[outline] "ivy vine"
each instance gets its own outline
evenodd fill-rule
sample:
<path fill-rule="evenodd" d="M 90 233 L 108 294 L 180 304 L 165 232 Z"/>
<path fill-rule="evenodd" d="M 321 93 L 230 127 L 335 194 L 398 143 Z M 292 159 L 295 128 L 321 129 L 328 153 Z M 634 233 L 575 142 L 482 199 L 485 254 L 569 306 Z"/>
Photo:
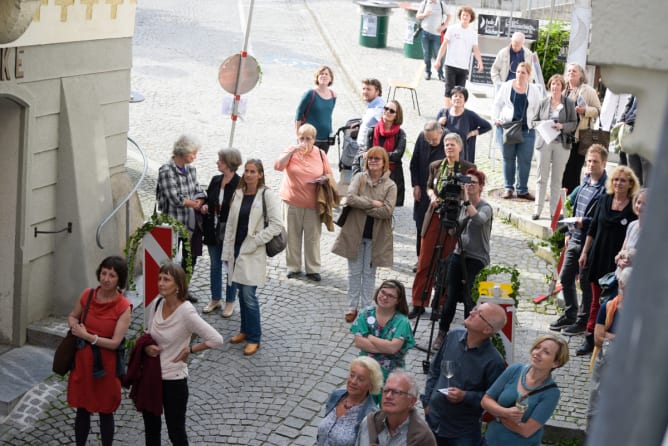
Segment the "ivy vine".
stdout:
<path fill-rule="evenodd" d="M 154 228 L 159 226 L 166 225 L 171 226 L 177 233 L 179 237 L 183 240 L 185 253 L 186 277 L 187 282 L 189 283 L 192 275 L 192 270 L 190 237 L 190 233 L 186 226 L 167 214 L 161 213 L 153 213 L 149 220 L 136 230 L 129 238 L 124 252 L 130 269 L 134 268 L 137 253 L 144 237 L 148 233 Z M 134 274 L 129 274 L 127 290 L 135 290 Z M 172 249 L 172 257 L 176 256 L 178 245 L 177 243 Z"/>
<path fill-rule="evenodd" d="M 520 288 L 519 271 L 516 264 L 512 266 L 502 265 L 488 265 L 479 272 L 475 278 L 471 292 L 472 301 L 477 303 L 479 296 L 480 283 L 485 282 L 490 275 L 507 274 L 510 276 L 511 286 L 511 291 L 508 297 L 512 298 L 516 309 L 518 305 L 519 290 Z M 505 346 L 499 333 L 497 333 L 492 337 L 491 341 L 494 346 L 505 359 L 506 356 Z"/>

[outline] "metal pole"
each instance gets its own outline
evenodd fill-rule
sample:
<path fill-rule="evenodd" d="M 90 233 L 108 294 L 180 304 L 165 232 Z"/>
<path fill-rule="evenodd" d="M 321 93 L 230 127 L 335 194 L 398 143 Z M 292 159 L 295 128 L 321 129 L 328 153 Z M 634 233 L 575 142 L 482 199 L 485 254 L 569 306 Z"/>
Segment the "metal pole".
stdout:
<path fill-rule="evenodd" d="M 244 41 L 241 53 L 241 57 L 239 59 L 239 66 L 237 72 L 237 76 L 236 80 L 232 116 L 231 114 L 232 124 L 228 148 L 233 146 L 234 135 L 236 124 L 238 118 L 237 114 L 240 97 L 238 91 L 241 73 L 247 57 L 247 49 L 251 25 L 254 5 L 254 0 L 250 0 L 247 23 L 244 33 Z"/>

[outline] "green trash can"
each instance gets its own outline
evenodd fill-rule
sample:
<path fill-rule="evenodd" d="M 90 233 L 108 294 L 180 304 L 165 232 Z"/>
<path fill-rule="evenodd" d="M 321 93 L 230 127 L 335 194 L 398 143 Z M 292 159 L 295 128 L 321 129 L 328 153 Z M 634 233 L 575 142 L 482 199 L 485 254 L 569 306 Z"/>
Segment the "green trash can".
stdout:
<path fill-rule="evenodd" d="M 387 34 L 389 19 L 389 15 L 380 15 L 372 14 L 363 11 L 361 15 L 359 42 L 361 46 L 372 48 L 385 48 L 387 45 Z"/>
<path fill-rule="evenodd" d="M 423 54 L 422 41 L 421 32 L 416 34 L 417 30 L 421 28 L 417 20 L 409 16 L 406 23 L 406 34 L 403 47 L 403 53 L 407 58 L 423 60 Z"/>

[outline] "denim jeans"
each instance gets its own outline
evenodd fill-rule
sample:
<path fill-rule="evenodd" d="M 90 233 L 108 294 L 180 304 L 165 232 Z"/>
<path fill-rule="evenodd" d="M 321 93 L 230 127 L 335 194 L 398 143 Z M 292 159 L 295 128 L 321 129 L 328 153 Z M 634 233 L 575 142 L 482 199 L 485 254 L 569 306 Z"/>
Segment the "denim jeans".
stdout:
<path fill-rule="evenodd" d="M 425 73 L 431 73 L 432 59 L 436 59 L 441 44 L 440 40 L 441 36 L 436 34 L 432 34 L 422 30 L 421 34 L 422 36 L 422 45 L 424 57 L 425 69 Z M 443 76 L 443 62 L 438 71 L 439 78 Z"/>
<path fill-rule="evenodd" d="M 239 296 L 241 323 L 241 328 L 240 332 L 246 335 L 246 340 L 250 343 L 259 343 L 261 338 L 260 310 L 256 292 L 257 286 L 244 285 L 234 282 L 239 291 Z"/>
<path fill-rule="evenodd" d="M 523 134 L 524 142 L 517 144 L 502 144 L 504 182 L 504 186 L 506 190 L 514 191 L 516 189 L 518 194 L 524 194 L 528 193 L 528 181 L 530 172 L 535 140 L 535 131 L 532 129 L 523 130 Z M 503 142 L 503 130 L 500 126 L 496 128 L 499 141 Z M 517 182 L 515 181 L 516 177 L 517 170 Z"/>
<path fill-rule="evenodd" d="M 210 289 L 213 301 L 218 301 L 222 299 L 222 245 L 207 245 L 210 259 Z M 237 287 L 235 283 L 229 283 L 229 275 L 226 279 L 226 302 L 235 302 Z"/>
<path fill-rule="evenodd" d="M 584 324 L 586 323 L 589 316 L 589 312 L 592 299 L 592 292 L 586 269 L 580 270 L 578 262 L 581 252 L 582 246 L 580 242 L 570 240 L 564 254 L 564 260 L 560 276 L 560 281 L 562 285 L 562 291 L 565 303 L 565 315 L 569 320 Z M 576 285 L 576 276 L 578 276 L 582 293 L 582 297 L 579 314 L 578 311 L 578 305 Z"/>

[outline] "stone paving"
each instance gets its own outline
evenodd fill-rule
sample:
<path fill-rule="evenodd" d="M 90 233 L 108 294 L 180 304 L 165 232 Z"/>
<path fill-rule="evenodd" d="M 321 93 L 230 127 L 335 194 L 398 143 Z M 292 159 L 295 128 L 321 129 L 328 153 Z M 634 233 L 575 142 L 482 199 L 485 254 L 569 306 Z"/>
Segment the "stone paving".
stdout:
<path fill-rule="evenodd" d="M 346 260 L 329 253 L 335 234 L 322 231 L 323 281 L 318 284 L 301 279 L 286 279 L 283 255 L 269 260 L 267 285 L 259 289 L 263 331 L 262 348 L 253 357 L 244 357 L 241 348 L 226 343 L 220 350 L 203 352 L 190 361 L 188 431 L 192 445 L 312 445 L 327 395 L 345 382 L 349 362 L 358 354 L 343 316 L 346 306 Z M 268 185 L 277 189 L 281 176 L 271 168 L 272 160 L 293 140 L 293 110 L 299 97 L 309 85 L 315 68 L 324 63 L 333 66 L 338 99 L 334 117 L 335 127 L 361 112 L 358 79 L 374 76 L 386 83 L 389 78 L 412 79 L 421 62 L 405 58 L 401 52 L 405 23 L 401 11 L 391 16 L 387 49 L 371 49 L 358 46 L 359 18 L 357 7 L 346 1 L 326 0 L 301 2 L 258 0 L 251 30 L 251 54 L 256 56 L 262 65 L 263 81 L 249 96 L 248 114 L 237 126 L 234 146 L 242 148 L 245 157 L 261 157 L 265 162 Z M 132 86 L 147 97 L 144 103 L 131 105 L 131 136 L 145 148 L 151 161 L 149 177 L 139 194 L 146 213 L 152 211 L 157 167 L 169 157 L 171 144 L 182 131 L 192 133 L 202 138 L 205 145 L 196 162 L 201 183 L 205 185 L 214 173 L 217 148 L 228 146 L 230 119 L 219 114 L 222 95 L 215 78 L 217 67 L 223 58 L 241 49 L 238 2 L 146 0 L 138 5 Z M 529 344 L 544 331 L 557 312 L 552 300 L 537 306 L 530 299 L 546 290 L 545 275 L 551 267 L 533 253 L 528 244 L 533 237 L 506 222 L 512 219 L 527 222 L 532 205 L 518 200 L 499 200 L 490 192 L 488 199 L 498 210 L 492 233 L 492 263 L 514 265 L 521 271 L 520 303 L 517 314 L 515 361 L 527 361 Z M 0 445 L 56 445 L 73 443 L 73 410 L 66 405 L 66 381 L 53 376 L 31 390 L 0 426 Z M 561 402 L 549 424 L 582 429 L 588 380 L 586 359 L 574 358 L 554 375 L 562 390 Z M 395 267 L 379 270 L 378 280 L 395 277 L 411 287 L 415 257 L 411 194 L 406 195 L 406 206 L 395 211 Z M 404 107 L 409 150 L 425 120 L 434 117 L 441 105 L 443 84 L 437 81 L 422 82 L 419 89 L 422 117 L 412 110 L 409 97 L 397 94 Z M 142 444 L 143 422 L 124 393 L 123 403 L 116 413 L 117 444 Z M 477 163 L 490 177 L 489 192 L 501 185 L 500 162 L 486 135 L 479 137 Z M 200 310 L 208 300 L 208 258 L 205 254 L 198 263 L 192 282 L 193 292 L 200 297 Z M 221 319 L 219 312 L 203 316 L 227 339 L 239 331 L 238 307 L 230 320 Z M 422 387 L 425 379 L 421 364 L 427 355 L 415 348 L 407 354 L 407 368 L 416 373 Z M 489 99 L 471 96 L 468 106 L 484 115 L 489 113 Z M 423 317 L 417 332 L 418 344 L 427 345 L 430 323 Z M 99 429 L 95 417 L 89 444 L 99 444 Z M 133 155 L 127 165 L 134 178 L 140 167 Z M 131 333 L 137 332 L 143 314 L 136 310 Z M 337 160 L 334 146 L 328 157 L 334 170 Z M 461 323 L 463 313 L 459 309 L 454 323 Z M 580 338 L 573 339 L 572 354 Z M 169 444 L 164 428 L 163 444 Z"/>

